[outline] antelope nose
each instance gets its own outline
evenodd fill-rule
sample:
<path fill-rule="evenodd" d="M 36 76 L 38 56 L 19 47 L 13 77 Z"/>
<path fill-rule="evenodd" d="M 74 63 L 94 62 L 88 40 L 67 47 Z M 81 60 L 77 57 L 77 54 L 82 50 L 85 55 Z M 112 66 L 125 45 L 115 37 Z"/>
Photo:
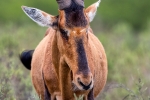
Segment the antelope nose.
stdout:
<path fill-rule="evenodd" d="M 82 86 L 84 90 L 87 90 L 91 88 L 92 81 L 87 85 L 86 85 L 79 80 L 81 79 L 78 79 L 78 83 Z"/>
<path fill-rule="evenodd" d="M 77 78 L 78 82 L 79 85 L 85 90 L 91 89 L 93 86 L 93 78 L 92 74 L 88 75 L 87 75 L 80 77 Z"/>

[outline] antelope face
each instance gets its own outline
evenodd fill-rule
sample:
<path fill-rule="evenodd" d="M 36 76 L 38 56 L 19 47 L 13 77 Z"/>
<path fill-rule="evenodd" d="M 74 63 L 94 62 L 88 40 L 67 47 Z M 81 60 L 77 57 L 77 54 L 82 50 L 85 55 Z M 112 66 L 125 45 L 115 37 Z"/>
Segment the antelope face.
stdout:
<path fill-rule="evenodd" d="M 23 6 L 22 8 L 25 13 L 34 21 L 40 25 L 42 26 L 46 26 L 54 28 L 56 31 L 57 32 L 53 34 L 57 34 L 57 43 L 61 58 L 63 59 L 70 69 L 72 73 L 72 81 L 76 86 L 78 89 L 83 90 L 88 90 L 93 88 L 93 76 L 90 70 L 90 67 L 88 63 L 88 55 L 87 57 L 89 47 L 88 42 L 88 35 L 90 27 L 89 24 L 93 19 L 96 13 L 98 5 L 99 5 L 100 1 L 97 2 L 90 6 L 86 9 L 84 9 L 83 0 L 82 2 L 78 2 L 81 0 L 69 0 L 71 1 L 67 3 L 65 7 L 63 6 L 65 1 L 58 0 L 59 7 L 61 8 L 59 11 L 59 16 L 53 16 L 46 13 L 40 10 L 35 8 L 27 7 Z"/>
<path fill-rule="evenodd" d="M 88 33 L 89 23 L 84 11 L 83 7 L 75 5 L 79 8 L 77 8 L 75 9 L 70 7 L 69 9 L 61 10 L 60 9 L 59 14 L 58 29 L 59 31 L 57 35 L 58 39 L 59 50 L 64 58 L 64 59 L 66 63 L 69 67 L 72 72 L 72 82 L 81 90 L 87 90 L 92 88 L 93 86 L 93 77 L 90 71 L 86 54 L 86 49 L 88 49 Z"/>

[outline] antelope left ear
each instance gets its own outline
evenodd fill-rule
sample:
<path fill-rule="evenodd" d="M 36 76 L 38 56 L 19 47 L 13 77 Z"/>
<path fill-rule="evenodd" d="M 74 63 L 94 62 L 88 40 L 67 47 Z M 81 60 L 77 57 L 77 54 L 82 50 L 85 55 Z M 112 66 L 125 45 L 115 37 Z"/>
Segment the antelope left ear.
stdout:
<path fill-rule="evenodd" d="M 29 18 L 30 18 L 35 22 L 41 26 L 50 27 L 54 28 L 57 27 L 58 16 L 54 16 L 47 13 L 36 8 L 29 7 L 25 6 L 22 6 L 22 9 Z"/>
<path fill-rule="evenodd" d="M 99 0 L 99 1 L 93 4 L 87 8 L 86 7 L 85 12 L 90 22 L 92 22 L 96 14 L 97 10 L 97 8 L 98 8 L 101 1 L 102 0 Z"/>

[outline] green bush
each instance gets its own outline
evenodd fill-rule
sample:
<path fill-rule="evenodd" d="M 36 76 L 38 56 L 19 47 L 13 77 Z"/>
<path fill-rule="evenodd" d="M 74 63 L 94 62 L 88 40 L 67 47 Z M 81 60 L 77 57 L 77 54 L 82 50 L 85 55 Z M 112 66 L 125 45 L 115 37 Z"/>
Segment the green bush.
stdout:
<path fill-rule="evenodd" d="M 108 75 L 108 83 L 106 86 L 106 91 L 109 87 L 113 89 L 111 89 L 106 92 L 104 100 L 112 100 L 111 97 L 114 100 L 123 100 L 123 99 L 123 97 L 131 95 L 125 88 L 127 85 L 128 89 L 129 89 L 133 91 L 138 98 L 141 98 L 140 94 L 137 93 L 137 87 L 141 87 L 141 84 L 145 83 L 143 87 L 142 86 L 143 90 L 139 90 L 142 91 L 147 87 L 149 87 L 150 80 L 148 80 L 148 78 L 150 67 L 149 58 L 150 60 L 150 54 L 148 53 L 150 49 L 150 44 L 149 46 L 150 41 L 149 36 L 150 38 L 149 29 L 148 29 L 144 31 L 138 33 L 140 34 L 136 34 L 131 27 L 131 26 L 125 23 L 120 23 L 115 25 L 114 26 L 114 27 L 106 32 L 101 32 L 98 36 L 105 48 L 108 60 L 108 70 L 109 68 Z M 150 90 L 145 90 L 147 91 L 143 93 L 144 97 L 142 98 L 148 98 Z M 139 77 L 142 81 L 142 83 L 135 83 L 135 81 L 139 79 Z M 142 100 L 142 99 L 133 98 L 131 97 L 133 99 L 124 99 L 125 100 Z M 120 84 L 124 84 L 122 85 L 124 88 L 120 87 Z M 145 99 L 143 100 L 148 100 L 149 99 Z M 139 74 L 140 72 L 140 76 Z"/>

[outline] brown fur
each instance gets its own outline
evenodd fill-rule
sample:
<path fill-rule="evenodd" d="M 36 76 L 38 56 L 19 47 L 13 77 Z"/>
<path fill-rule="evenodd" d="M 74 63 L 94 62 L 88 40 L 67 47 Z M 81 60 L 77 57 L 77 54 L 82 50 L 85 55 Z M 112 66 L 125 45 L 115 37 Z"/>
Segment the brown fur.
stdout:
<path fill-rule="evenodd" d="M 61 82 L 65 84 L 63 84 L 59 85 L 59 81 L 58 80 L 66 78 L 65 79 L 64 81 L 66 81 L 68 77 L 68 81 L 69 81 L 71 76 L 69 75 L 64 75 L 66 77 L 60 77 L 63 76 L 58 74 L 66 74 L 67 72 L 70 73 L 70 70 L 66 69 L 59 69 L 59 65 L 60 53 L 57 46 L 61 45 L 62 44 L 57 44 L 57 35 L 53 29 L 49 29 L 49 34 L 47 34 L 37 47 L 35 50 L 33 57 L 32 64 L 31 74 L 33 83 L 39 95 L 42 95 L 43 98 L 44 94 L 44 86 L 42 76 L 42 70 L 43 70 L 46 83 L 46 84 L 48 87 L 50 93 L 54 96 L 58 93 L 59 96 L 60 94 L 60 88 L 58 87 L 63 87 L 62 85 L 65 85 L 66 86 L 68 91 L 63 92 L 64 96 L 66 94 L 68 98 L 63 100 L 72 100 L 69 98 L 73 98 L 73 94 L 71 94 L 70 93 L 72 87 L 71 86 L 71 82 L 67 82 L 69 83 L 67 85 L 66 82 Z M 99 41 L 92 33 L 88 33 L 89 40 L 87 41 L 88 43 L 86 51 L 89 66 L 91 66 L 90 69 L 94 76 L 94 88 L 94 96 L 97 96 L 104 86 L 106 82 L 107 74 L 107 62 L 105 53 L 102 45 Z M 59 73 L 60 70 L 64 71 L 61 73 Z M 67 57 L 73 57 L 71 56 L 67 55 L 69 56 Z M 70 97 L 68 96 L 69 94 L 71 95 Z M 86 92 L 85 92 L 86 94 L 88 93 Z M 54 69 L 57 68 L 56 70 Z"/>
<path fill-rule="evenodd" d="M 95 97 L 100 93 L 104 86 L 106 82 L 107 78 L 107 60 L 106 55 L 104 49 L 102 45 L 98 39 L 92 32 L 92 30 L 88 24 L 84 27 L 68 27 L 64 26 L 66 25 L 65 13 L 62 9 L 62 11 L 59 11 L 59 20 L 58 22 L 59 26 L 57 30 L 52 29 L 54 28 L 49 28 L 46 33 L 45 37 L 43 39 L 36 48 L 33 55 L 31 69 L 31 75 L 33 84 L 39 96 L 44 100 L 45 90 L 44 82 L 45 82 L 46 85 L 48 89 L 48 91 L 51 95 L 51 100 L 75 100 L 74 95 L 74 93 L 78 96 L 84 94 L 84 100 L 86 100 L 92 97 L 88 97 L 94 93 L 94 97 Z M 88 69 L 80 70 L 79 72 L 78 59 L 79 53 L 77 52 L 77 48 L 76 44 L 78 39 L 82 40 L 83 45 L 86 56 L 88 66 L 85 66 L 89 68 Z M 77 89 L 75 92 L 72 85 L 73 85 L 72 81 L 74 81 L 75 85 L 79 87 L 80 86 L 77 81 L 79 77 L 80 81 L 86 85 L 90 84 L 90 82 L 94 82 L 93 92 L 91 90 L 83 90 Z M 59 28 L 65 29 L 69 30 L 69 36 L 68 40 L 64 39 L 61 34 L 59 30 Z M 84 29 L 88 29 L 88 33 L 86 33 L 86 30 L 83 32 L 80 31 Z M 44 80 L 43 79 L 42 72 L 44 76 Z M 86 19 L 88 19 L 87 16 Z"/>

